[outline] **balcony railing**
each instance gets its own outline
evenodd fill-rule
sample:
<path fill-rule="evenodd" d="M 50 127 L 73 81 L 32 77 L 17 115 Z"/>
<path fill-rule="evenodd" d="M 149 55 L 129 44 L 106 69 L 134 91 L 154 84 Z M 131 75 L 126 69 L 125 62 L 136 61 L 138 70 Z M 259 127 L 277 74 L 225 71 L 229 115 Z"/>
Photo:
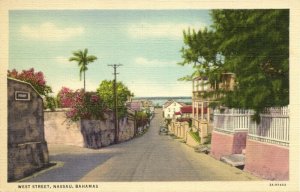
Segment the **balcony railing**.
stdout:
<path fill-rule="evenodd" d="M 269 108 L 264 111 L 260 116 L 260 123 L 258 124 L 252 120 L 253 110 L 229 109 L 225 110 L 223 113 L 218 110 L 214 110 L 214 130 L 223 132 L 232 133 L 243 130 L 244 131 L 248 131 L 248 138 L 255 140 L 282 145 L 289 146 L 289 112 L 288 107 L 282 107 L 280 108 Z"/>

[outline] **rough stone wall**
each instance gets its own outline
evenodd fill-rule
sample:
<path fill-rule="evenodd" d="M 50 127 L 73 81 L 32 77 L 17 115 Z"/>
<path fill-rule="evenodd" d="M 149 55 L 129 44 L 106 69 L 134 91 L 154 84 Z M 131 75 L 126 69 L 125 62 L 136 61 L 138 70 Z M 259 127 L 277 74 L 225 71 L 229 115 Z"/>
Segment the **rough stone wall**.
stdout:
<path fill-rule="evenodd" d="M 59 144 L 72 145 L 84 147 L 91 148 L 95 149 L 110 145 L 115 142 L 114 141 L 115 136 L 114 123 L 112 118 L 112 114 L 105 114 L 105 120 L 81 120 L 81 122 L 70 122 L 66 117 L 65 113 L 67 109 L 63 110 L 59 110 L 54 112 L 49 111 L 45 113 L 45 133 L 46 139 L 49 144 Z M 125 141 L 130 139 L 134 137 L 134 121 L 126 118 L 119 120 L 119 142 Z"/>
<path fill-rule="evenodd" d="M 81 120 L 81 132 L 83 136 L 85 145 L 84 146 L 88 148 L 92 148 L 95 149 L 110 145 L 110 144 L 114 143 L 115 134 L 114 132 L 114 128 L 113 124 L 109 123 L 107 122 L 109 121 L 93 120 Z"/>
<path fill-rule="evenodd" d="M 7 82 L 8 84 L 8 129 L 8 180 L 12 180 L 19 179 L 43 167 L 49 163 L 47 144 L 45 140 L 44 133 L 43 101 L 39 94 L 36 92 L 30 84 L 9 78 Z M 28 101 L 15 100 L 15 92 L 17 91 L 30 92 L 30 100 Z"/>
<path fill-rule="evenodd" d="M 125 119 L 120 120 L 119 125 L 119 140 L 120 142 L 129 140 L 133 138 L 135 133 L 134 130 L 134 121 L 127 118 L 123 118 Z"/>

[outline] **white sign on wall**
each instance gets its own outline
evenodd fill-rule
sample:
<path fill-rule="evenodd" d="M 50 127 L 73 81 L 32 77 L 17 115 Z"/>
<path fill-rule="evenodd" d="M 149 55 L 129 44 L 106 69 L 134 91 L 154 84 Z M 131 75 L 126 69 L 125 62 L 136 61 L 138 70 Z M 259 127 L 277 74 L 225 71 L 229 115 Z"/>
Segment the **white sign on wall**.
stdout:
<path fill-rule="evenodd" d="M 30 93 L 29 92 L 19 91 L 15 91 L 15 100 L 28 101 L 30 101 Z"/>

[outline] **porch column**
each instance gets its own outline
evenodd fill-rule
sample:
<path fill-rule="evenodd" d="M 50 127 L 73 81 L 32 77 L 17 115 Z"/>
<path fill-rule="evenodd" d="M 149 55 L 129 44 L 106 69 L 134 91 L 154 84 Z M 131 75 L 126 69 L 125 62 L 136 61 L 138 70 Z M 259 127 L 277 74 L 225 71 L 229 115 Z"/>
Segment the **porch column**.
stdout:
<path fill-rule="evenodd" d="M 203 117 L 204 113 L 203 109 L 204 111 L 204 102 L 202 100 L 201 105 L 201 120 L 205 119 Z"/>
<path fill-rule="evenodd" d="M 192 106 L 192 117 L 194 120 L 195 117 L 195 113 L 194 115 L 195 110 L 194 109 L 195 105 L 195 101 L 193 99 Z"/>
<path fill-rule="evenodd" d="M 200 103 L 196 102 L 196 119 L 199 120 L 199 104 Z"/>
<path fill-rule="evenodd" d="M 210 120 L 210 113 L 209 102 L 207 102 L 207 121 L 209 124 Z"/>

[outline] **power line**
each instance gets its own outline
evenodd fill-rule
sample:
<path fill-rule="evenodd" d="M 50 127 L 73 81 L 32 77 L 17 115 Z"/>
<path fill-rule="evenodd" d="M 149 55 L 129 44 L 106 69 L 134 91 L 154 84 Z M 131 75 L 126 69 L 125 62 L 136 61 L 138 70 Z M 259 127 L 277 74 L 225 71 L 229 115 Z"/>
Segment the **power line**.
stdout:
<path fill-rule="evenodd" d="M 116 72 L 117 68 L 123 65 L 121 64 L 110 64 L 107 66 L 113 67 L 114 69 L 114 74 L 113 72 L 114 77 L 113 86 L 114 104 L 114 117 L 115 133 L 115 143 L 118 143 L 119 131 L 118 115 L 117 112 L 117 90 L 116 92 L 117 86 L 117 75 L 120 74 Z"/>

